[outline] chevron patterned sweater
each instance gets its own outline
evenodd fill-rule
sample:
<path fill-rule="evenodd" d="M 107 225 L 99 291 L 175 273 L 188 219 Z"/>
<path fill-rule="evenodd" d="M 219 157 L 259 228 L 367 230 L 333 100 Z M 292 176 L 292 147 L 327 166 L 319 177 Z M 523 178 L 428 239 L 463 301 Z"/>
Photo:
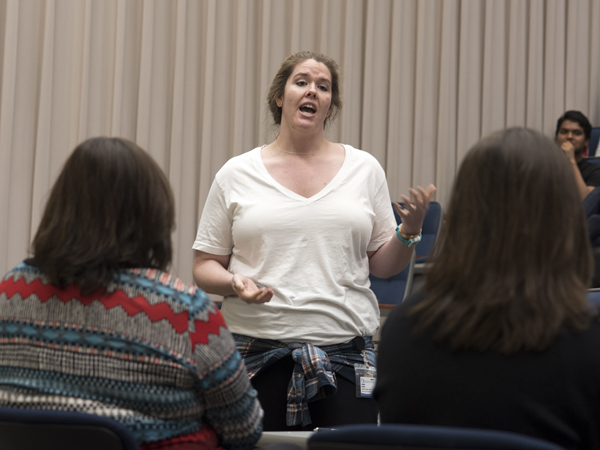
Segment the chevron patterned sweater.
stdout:
<path fill-rule="evenodd" d="M 185 442 L 187 448 L 210 448 L 243 449 L 252 448 L 262 432 L 262 410 L 248 379 L 245 368 L 221 314 L 203 292 L 166 273 L 152 269 L 129 269 L 118 272 L 105 292 L 82 296 L 76 284 L 58 290 L 28 259 L 6 274 L 0 285 L 0 406 L 22 408 L 70 410 L 107 416 L 119 421 L 131 429 L 143 449 L 168 448 Z"/>

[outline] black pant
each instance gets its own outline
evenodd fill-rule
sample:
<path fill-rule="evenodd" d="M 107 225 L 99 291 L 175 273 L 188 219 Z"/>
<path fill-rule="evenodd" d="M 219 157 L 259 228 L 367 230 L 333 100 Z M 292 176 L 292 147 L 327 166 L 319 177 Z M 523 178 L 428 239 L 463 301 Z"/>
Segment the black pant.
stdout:
<path fill-rule="evenodd" d="M 332 427 L 342 425 L 364 423 L 377 423 L 378 409 L 374 400 L 370 398 L 357 398 L 355 384 L 337 375 L 337 393 L 333 396 L 308 403 L 309 411 L 312 423 L 304 427 L 300 425 L 290 427 L 286 425 L 287 397 L 288 384 L 292 375 L 295 363 L 290 355 L 281 359 L 260 373 L 250 381 L 258 393 L 258 398 L 265 413 L 263 425 L 265 431 L 311 431 L 317 427 Z"/>

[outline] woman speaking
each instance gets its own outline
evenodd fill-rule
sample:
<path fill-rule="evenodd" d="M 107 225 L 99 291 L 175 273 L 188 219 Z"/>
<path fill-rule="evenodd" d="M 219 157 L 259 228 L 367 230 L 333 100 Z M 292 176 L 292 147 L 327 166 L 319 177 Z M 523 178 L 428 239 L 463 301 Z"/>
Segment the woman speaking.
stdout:
<path fill-rule="evenodd" d="M 356 398 L 354 363 L 376 363 L 371 337 L 379 326 L 378 302 L 369 286 L 369 272 L 383 279 L 400 272 L 410 261 L 434 187 L 411 189 L 411 198 L 403 196 L 405 208 L 396 207 L 403 221 L 397 231 L 384 171 L 373 156 L 350 146 L 328 141 L 324 136 L 325 127 L 336 115 L 342 106 L 340 74 L 336 62 L 327 56 L 313 52 L 298 52 L 285 59 L 272 82 L 267 100 L 274 122 L 281 130 L 275 141 L 231 159 L 217 174 L 208 196 L 200 222 L 195 243 L 194 280 L 206 292 L 225 296 L 222 312 L 235 337 L 265 412 L 265 430 L 286 430 L 296 427 L 330 426 L 348 423 L 377 422 L 377 408 L 369 398 Z"/>

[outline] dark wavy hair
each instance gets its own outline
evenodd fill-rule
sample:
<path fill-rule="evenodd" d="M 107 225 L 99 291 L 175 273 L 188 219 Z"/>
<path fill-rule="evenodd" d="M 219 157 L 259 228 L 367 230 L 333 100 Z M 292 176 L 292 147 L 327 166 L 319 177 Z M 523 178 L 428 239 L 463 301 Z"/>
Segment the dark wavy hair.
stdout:
<path fill-rule="evenodd" d="M 435 340 L 449 343 L 454 350 L 492 350 L 507 354 L 525 350 L 542 350 L 548 347 L 561 331 L 586 328 L 589 320 L 586 292 L 591 280 L 593 265 L 585 216 L 572 171 L 562 150 L 549 138 L 533 130 L 522 128 L 511 128 L 488 135 L 472 147 L 464 159 L 457 175 L 432 266 L 425 275 L 425 299 L 408 312 L 417 322 L 417 330 L 431 330 Z"/>
<path fill-rule="evenodd" d="M 573 110 L 569 110 L 564 113 L 558 120 L 556 126 L 555 137 L 557 136 L 561 126 L 564 121 L 567 120 L 578 123 L 583 129 L 586 140 L 589 140 L 591 136 L 592 125 L 584 114 L 579 111 Z"/>
<path fill-rule="evenodd" d="M 79 283 L 82 293 L 90 293 L 99 288 L 106 288 L 117 270 L 128 267 L 152 268 L 166 270 L 172 259 L 171 235 L 174 228 L 174 199 L 168 180 L 153 158 L 133 142 L 118 138 L 97 137 L 87 140 L 78 145 L 66 162 L 52 189 L 39 227 L 32 244 L 32 251 L 35 264 L 49 279 L 52 284 L 62 288 L 72 283 Z"/>
<path fill-rule="evenodd" d="M 282 63 L 277 73 L 272 81 L 267 98 L 267 103 L 275 125 L 280 125 L 282 116 L 282 107 L 277 106 L 277 99 L 284 95 L 285 88 L 287 81 L 298 64 L 311 59 L 323 64 L 327 67 L 331 75 L 331 87 L 332 91 L 331 110 L 331 114 L 325 119 L 324 126 L 335 119 L 342 107 L 341 76 L 338 64 L 331 58 L 318 52 L 306 51 L 301 51 L 289 55 Z"/>

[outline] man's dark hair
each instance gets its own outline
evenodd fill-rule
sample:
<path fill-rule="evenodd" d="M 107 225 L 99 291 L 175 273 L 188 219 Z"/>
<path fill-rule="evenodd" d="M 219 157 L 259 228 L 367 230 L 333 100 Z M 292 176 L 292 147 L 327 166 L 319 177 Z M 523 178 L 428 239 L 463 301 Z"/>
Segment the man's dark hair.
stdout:
<path fill-rule="evenodd" d="M 570 110 L 566 112 L 558 119 L 556 128 L 555 137 L 558 136 L 559 129 L 564 121 L 567 120 L 574 122 L 576 122 L 583 128 L 586 140 L 589 140 L 591 135 L 592 126 L 586 116 L 579 111 L 574 110 Z"/>
<path fill-rule="evenodd" d="M 32 251 L 35 264 L 53 285 L 63 288 L 72 283 L 78 283 L 83 294 L 107 287 L 117 270 L 128 267 L 151 268 L 166 270 L 172 259 L 171 234 L 174 228 L 174 200 L 168 180 L 153 158 L 133 142 L 118 138 L 99 137 L 84 141 L 73 152 L 66 162 L 52 189 L 39 227 L 32 244 Z"/>

